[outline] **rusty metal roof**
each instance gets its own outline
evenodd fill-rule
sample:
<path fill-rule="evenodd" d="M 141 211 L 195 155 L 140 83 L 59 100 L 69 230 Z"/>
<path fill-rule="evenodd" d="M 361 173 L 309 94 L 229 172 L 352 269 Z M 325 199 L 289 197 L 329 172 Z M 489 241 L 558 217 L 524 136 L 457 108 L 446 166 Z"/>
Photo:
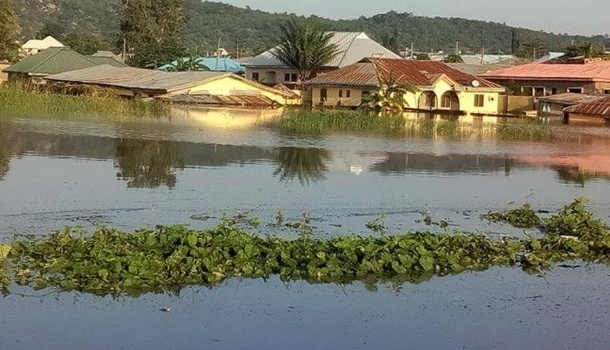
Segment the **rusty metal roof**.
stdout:
<path fill-rule="evenodd" d="M 568 93 L 555 94 L 557 95 L 541 96 L 536 99 L 542 102 L 547 102 L 568 105 L 573 105 L 585 103 L 593 103 L 608 98 L 608 95 L 595 95 L 579 93 L 572 93 L 566 92 Z"/>
<path fill-rule="evenodd" d="M 342 86 L 346 85 L 350 86 L 377 87 L 380 85 L 377 73 L 372 63 L 368 62 L 359 62 L 361 63 L 356 63 L 343 68 L 326 73 L 320 74 L 317 77 L 310 80 L 305 83 L 307 85 L 331 85 Z"/>
<path fill-rule="evenodd" d="M 176 103 L 195 104 L 217 105 L 238 106 L 247 106 L 270 107 L 276 106 L 279 104 L 273 100 L 262 95 L 223 95 L 225 96 L 206 94 L 182 94 L 176 95 L 162 97 L 162 99 L 168 101 Z"/>
<path fill-rule="evenodd" d="M 610 60 L 590 63 L 578 64 L 537 63 L 532 63 L 494 71 L 480 75 L 486 79 L 501 80 L 533 80 L 556 81 L 581 81 L 610 82 Z"/>
<path fill-rule="evenodd" d="M 563 111 L 565 113 L 569 113 L 589 115 L 602 116 L 610 116 L 610 96 L 596 102 L 588 103 L 583 103 L 564 108 Z"/>
<path fill-rule="evenodd" d="M 358 63 L 320 75 L 306 82 L 307 85 L 347 86 L 378 87 L 380 83 L 379 78 L 384 81 L 393 80 L 397 83 L 411 85 L 419 87 L 431 87 L 440 77 L 445 76 L 456 83 L 465 86 L 472 87 L 473 81 L 477 80 L 479 88 L 501 88 L 501 86 L 467 73 L 456 70 L 441 62 L 383 58 L 368 58 Z"/>

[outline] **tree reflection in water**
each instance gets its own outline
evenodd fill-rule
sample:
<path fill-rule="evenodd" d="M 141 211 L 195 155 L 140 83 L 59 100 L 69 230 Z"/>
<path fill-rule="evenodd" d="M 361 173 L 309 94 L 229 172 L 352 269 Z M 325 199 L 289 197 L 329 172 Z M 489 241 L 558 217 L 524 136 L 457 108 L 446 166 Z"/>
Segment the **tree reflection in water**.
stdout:
<path fill-rule="evenodd" d="M 184 169 L 184 160 L 176 149 L 175 144 L 169 141 L 134 139 L 117 139 L 115 166 L 121 170 L 116 174 L 118 178 L 128 181 L 128 187 L 133 188 L 156 188 L 164 185 L 170 188 L 174 188 L 177 181 L 174 169 Z"/>
<path fill-rule="evenodd" d="M 275 171 L 273 176 L 279 176 L 280 181 L 287 182 L 296 179 L 303 185 L 307 184 L 311 181 L 317 181 L 325 179 L 324 174 L 329 170 L 325 163 L 331 159 L 330 153 L 327 149 L 311 148 L 304 148 L 282 147 L 277 149 L 276 154 L 276 161 L 279 165 Z"/>
<path fill-rule="evenodd" d="M 8 172 L 10 168 L 10 163 L 12 151 L 15 142 L 13 136 L 14 134 L 11 127 L 11 124 L 0 122 L 0 181 L 4 179 L 4 177 Z"/>

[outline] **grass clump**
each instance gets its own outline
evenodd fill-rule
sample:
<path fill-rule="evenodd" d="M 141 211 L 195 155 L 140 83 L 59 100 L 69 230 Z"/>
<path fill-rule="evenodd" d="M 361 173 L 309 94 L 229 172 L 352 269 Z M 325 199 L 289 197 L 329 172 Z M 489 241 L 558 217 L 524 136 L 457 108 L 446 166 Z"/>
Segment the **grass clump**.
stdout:
<path fill-rule="evenodd" d="M 20 116 L 43 115 L 62 116 L 91 115 L 104 117 L 151 116 L 166 116 L 170 112 L 167 104 L 157 101 L 129 100 L 113 94 L 101 91 L 80 95 L 56 94 L 43 89 L 39 89 L 12 84 L 0 85 L 0 116 Z"/>
<path fill-rule="evenodd" d="M 514 209 L 503 212 L 490 212 L 483 215 L 483 218 L 491 222 L 502 222 L 507 223 L 516 228 L 529 228 L 529 229 L 537 227 L 541 225 L 542 221 L 530 204 L 525 204 L 519 208 Z"/>
<path fill-rule="evenodd" d="M 326 111 L 308 110 L 297 110 L 289 113 L 279 120 L 276 127 L 282 131 L 286 132 L 308 134 L 322 134 L 330 132 L 358 132 L 367 131 L 388 134 L 399 133 L 405 130 L 405 121 L 402 115 L 382 115 L 361 111 L 339 110 Z"/>

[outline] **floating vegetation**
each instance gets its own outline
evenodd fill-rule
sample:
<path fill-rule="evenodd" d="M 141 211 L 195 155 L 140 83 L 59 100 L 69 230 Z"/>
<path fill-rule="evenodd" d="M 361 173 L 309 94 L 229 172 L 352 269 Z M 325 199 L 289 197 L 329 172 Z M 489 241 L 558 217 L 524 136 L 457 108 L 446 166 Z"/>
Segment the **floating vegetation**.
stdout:
<path fill-rule="evenodd" d="M 330 239 L 317 239 L 309 229 L 309 217 L 304 214 L 298 236 L 292 239 L 256 235 L 239 226 L 240 220 L 248 222 L 248 218 L 225 219 L 214 229 L 194 230 L 179 226 L 125 232 L 110 228 L 101 228 L 90 234 L 80 229 L 68 228 L 42 239 L 26 239 L 14 242 L 7 254 L 8 247 L 1 248 L 7 258 L 2 259 L 4 293 L 11 281 L 37 289 L 54 288 L 63 291 L 78 291 L 101 295 L 125 295 L 136 296 L 150 292 L 178 292 L 187 285 L 213 286 L 231 278 L 267 278 L 276 274 L 284 281 L 304 280 L 313 283 L 348 283 L 361 280 L 370 289 L 381 282 L 391 281 L 399 285 L 405 282 L 422 282 L 434 276 L 443 276 L 468 271 L 483 270 L 493 266 L 515 266 L 535 274 L 556 264 L 577 260 L 605 263 L 610 262 L 610 232 L 607 226 L 586 209 L 584 200 L 578 199 L 549 218 L 541 219 L 541 236 L 519 240 L 514 238 L 494 239 L 484 235 L 465 232 L 444 233 L 416 232 L 398 235 L 368 236 L 347 235 Z M 381 216 L 375 227 L 383 226 Z"/>
<path fill-rule="evenodd" d="M 0 116 L 44 115 L 65 116 L 94 115 L 107 117 L 146 116 L 167 116 L 169 112 L 169 105 L 158 101 L 146 101 L 138 99 L 130 100 L 108 93 L 87 94 L 78 96 L 63 94 L 56 94 L 43 90 L 11 84 L 0 85 Z"/>
<path fill-rule="evenodd" d="M 535 211 L 530 204 L 524 204 L 524 205 L 516 209 L 509 210 L 504 212 L 490 212 L 483 215 L 483 218 L 491 222 L 502 222 L 507 223 L 516 228 L 534 228 L 540 226 L 542 222 Z"/>

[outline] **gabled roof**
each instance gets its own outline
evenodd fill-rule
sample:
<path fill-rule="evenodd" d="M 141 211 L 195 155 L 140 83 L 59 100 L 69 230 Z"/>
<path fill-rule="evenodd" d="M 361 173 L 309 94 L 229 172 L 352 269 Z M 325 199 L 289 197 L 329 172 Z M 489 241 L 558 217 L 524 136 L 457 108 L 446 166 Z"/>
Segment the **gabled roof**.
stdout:
<path fill-rule="evenodd" d="M 376 57 L 399 58 L 399 56 L 371 39 L 363 32 L 331 32 L 333 35 L 330 41 L 331 44 L 337 44 L 339 53 L 331 62 L 327 64 L 327 67 L 344 67 L 357 62 L 366 57 Z M 284 63 L 276 57 L 273 53 L 276 48 L 273 48 L 253 58 L 247 63 L 246 67 L 287 67 Z"/>
<path fill-rule="evenodd" d="M 288 98 L 292 98 L 288 94 L 283 92 L 246 79 L 232 73 L 201 71 L 169 72 L 128 67 L 115 67 L 107 65 L 93 67 L 47 76 L 45 80 L 98 85 L 148 91 L 156 91 L 163 94 L 189 88 L 224 77 L 228 77 L 239 80 L 255 88 L 279 94 Z"/>
<path fill-rule="evenodd" d="M 197 57 L 196 61 L 210 69 L 212 71 L 226 72 L 241 73 L 245 73 L 245 67 L 240 63 L 228 57 Z M 172 65 L 177 64 L 177 61 L 173 61 L 171 64 L 167 64 L 162 66 L 157 69 L 161 70 L 166 70 Z"/>
<path fill-rule="evenodd" d="M 66 47 L 52 47 L 28 57 L 18 62 L 3 70 L 4 72 L 15 73 L 27 73 L 31 75 L 42 75 L 55 74 L 78 69 L 93 67 L 96 63 L 82 55 L 71 49 Z"/>
<path fill-rule="evenodd" d="M 494 80 L 529 80 L 552 81 L 582 81 L 605 82 L 610 82 L 610 61 L 601 61 L 581 64 L 539 63 L 532 63 L 489 72 L 481 75 L 481 77 Z"/>
<path fill-rule="evenodd" d="M 51 47 L 63 47 L 64 45 L 60 42 L 51 36 L 47 36 L 47 37 L 41 40 L 33 39 L 29 40 L 24 44 L 22 45 L 22 49 L 32 49 L 43 50 L 47 49 Z"/>
<path fill-rule="evenodd" d="M 567 92 L 553 95 L 543 96 L 537 97 L 538 101 L 554 103 L 566 105 L 573 105 L 585 103 L 592 103 L 607 99 L 610 97 L 607 95 L 598 95 L 579 93 L 573 93 Z"/>
<path fill-rule="evenodd" d="M 440 79 L 446 78 L 456 84 L 467 87 L 474 87 L 472 82 L 477 81 L 477 88 L 483 88 L 502 89 L 499 85 L 452 68 L 441 62 L 383 58 L 366 58 L 360 62 L 319 76 L 306 82 L 307 85 L 320 85 L 376 87 L 380 85 L 380 79 L 384 81 L 393 80 L 399 84 L 407 84 L 422 88 L 432 87 Z"/>

